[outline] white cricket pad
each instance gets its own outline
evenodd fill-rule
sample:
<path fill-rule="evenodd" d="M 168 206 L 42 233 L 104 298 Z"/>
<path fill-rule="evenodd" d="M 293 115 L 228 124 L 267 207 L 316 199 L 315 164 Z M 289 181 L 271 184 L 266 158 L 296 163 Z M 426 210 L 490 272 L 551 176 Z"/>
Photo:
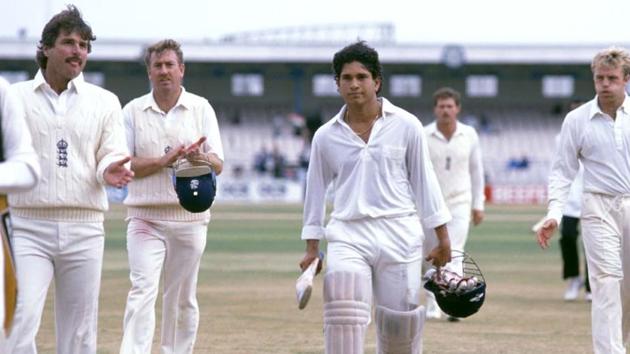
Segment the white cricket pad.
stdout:
<path fill-rule="evenodd" d="M 362 274 L 350 272 L 334 272 L 326 275 L 324 281 L 324 320 L 325 348 L 327 354 L 363 354 L 364 342 L 367 326 L 370 320 L 370 312 L 372 291 L 369 277 Z"/>
<path fill-rule="evenodd" d="M 418 307 L 412 311 L 398 311 L 386 308 L 378 305 L 375 312 L 378 339 L 377 348 L 377 354 L 418 354 L 422 353 L 422 335 L 425 319 L 425 310 L 423 306 Z"/>

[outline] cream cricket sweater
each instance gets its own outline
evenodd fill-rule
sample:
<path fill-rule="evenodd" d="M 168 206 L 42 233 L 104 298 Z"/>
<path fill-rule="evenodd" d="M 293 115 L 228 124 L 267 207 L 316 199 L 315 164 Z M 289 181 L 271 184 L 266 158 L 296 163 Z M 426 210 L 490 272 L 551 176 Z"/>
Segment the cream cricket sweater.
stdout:
<path fill-rule="evenodd" d="M 58 96 L 46 82 L 40 70 L 33 80 L 17 83 L 13 88 L 24 107 L 27 123 L 32 136 L 33 146 L 38 155 L 42 174 L 38 185 L 29 192 L 11 194 L 9 200 L 12 214 L 21 217 L 61 221 L 84 222 L 98 222 L 104 220 L 103 213 L 109 207 L 104 186 L 103 173 L 110 164 L 127 156 L 120 104 L 117 97 L 112 93 L 84 81 L 82 74 L 70 82 L 67 89 Z"/>
<path fill-rule="evenodd" d="M 426 126 L 426 133 L 431 160 L 447 205 L 452 210 L 454 206 L 464 203 L 471 204 L 472 209 L 484 210 L 484 173 L 479 139 L 475 129 L 458 121 L 456 130 L 449 141 L 444 136 L 437 128 L 435 121 Z"/>
<path fill-rule="evenodd" d="M 123 110 L 128 146 L 133 156 L 149 158 L 155 158 L 163 156 L 168 149 L 181 145 L 188 145 L 196 141 L 202 136 L 206 136 L 207 140 L 202 147 L 202 151 L 216 153 L 223 161 L 223 151 L 219 133 L 217 119 L 214 111 L 206 99 L 183 90 L 175 106 L 167 114 L 161 110 L 150 93 L 133 100 L 126 105 Z M 201 213 L 190 213 L 180 206 L 174 189 L 172 177 L 172 169 L 166 167 L 160 171 L 151 175 L 135 179 L 129 185 L 128 195 L 124 203 L 128 208 L 128 216 L 152 220 L 175 221 L 186 221 L 209 220 L 210 215 L 209 211 Z"/>

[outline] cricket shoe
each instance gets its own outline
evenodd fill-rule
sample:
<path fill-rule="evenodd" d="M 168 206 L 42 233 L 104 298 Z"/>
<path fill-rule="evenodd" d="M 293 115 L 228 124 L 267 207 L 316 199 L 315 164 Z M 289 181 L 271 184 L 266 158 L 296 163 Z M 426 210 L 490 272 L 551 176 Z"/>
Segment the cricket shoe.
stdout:
<path fill-rule="evenodd" d="M 572 278 L 568 278 L 568 283 L 567 288 L 564 294 L 564 300 L 567 301 L 574 301 L 578 298 L 580 287 L 581 289 L 582 283 L 582 282 L 579 277 L 570 277 Z"/>

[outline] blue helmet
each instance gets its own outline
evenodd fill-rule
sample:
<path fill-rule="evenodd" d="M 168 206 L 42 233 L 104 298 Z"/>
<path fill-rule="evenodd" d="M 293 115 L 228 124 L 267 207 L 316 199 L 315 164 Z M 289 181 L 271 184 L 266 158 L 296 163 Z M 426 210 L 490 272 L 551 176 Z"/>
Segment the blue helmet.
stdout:
<path fill-rule="evenodd" d="M 206 164 L 200 165 L 192 165 L 183 158 L 174 168 L 174 187 L 179 200 L 179 204 L 188 211 L 194 213 L 204 212 L 210 208 L 216 195 L 216 175 L 210 166 Z"/>

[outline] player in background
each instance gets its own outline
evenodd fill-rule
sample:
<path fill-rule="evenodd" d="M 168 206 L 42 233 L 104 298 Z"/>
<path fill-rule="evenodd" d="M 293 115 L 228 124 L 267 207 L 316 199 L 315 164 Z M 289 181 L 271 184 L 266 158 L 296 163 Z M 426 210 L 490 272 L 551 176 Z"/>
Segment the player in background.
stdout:
<path fill-rule="evenodd" d="M 25 121 L 23 107 L 14 94 L 10 91 L 8 82 L 0 76 L 0 205 L 0 211 L 6 208 L 6 194 L 25 191 L 34 187 L 39 179 L 41 172 L 38 158 L 32 146 L 32 141 L 30 133 Z M 15 309 L 5 308 L 5 298 L 13 295 L 8 293 L 9 287 L 5 288 L 6 281 L 15 281 L 15 279 L 5 279 L 5 262 L 7 257 L 11 257 L 10 251 L 6 248 L 7 243 L 0 242 L 0 353 L 7 353 L 6 342 L 6 335 L 10 332 L 11 327 L 7 320 L 10 312 Z"/>
<path fill-rule="evenodd" d="M 375 313 L 379 352 L 418 353 L 422 351 L 422 331 L 425 315 L 423 306 L 419 306 L 423 240 L 422 224 L 436 230 L 430 237 L 438 236 L 438 244 L 426 257 L 439 267 L 450 261 L 450 244 L 446 227 L 450 215 L 444 203 L 429 157 L 422 125 L 416 117 L 378 96 L 383 80 L 378 53 L 361 41 L 347 46 L 334 55 L 333 66 L 336 85 L 345 104 L 337 115 L 317 130 L 312 143 L 304 210 L 304 222 L 301 237 L 306 243 L 306 252 L 299 266 L 304 270 L 319 255 L 319 240 L 325 237 L 328 242 L 327 269 L 324 279 L 324 329 L 326 353 L 363 354 L 366 329 L 370 319 L 373 296 L 376 306 Z M 334 183 L 333 209 L 328 223 L 324 228 L 326 187 Z"/>
<path fill-rule="evenodd" d="M 447 206 L 452 216 L 447 225 L 452 249 L 463 253 L 468 236 L 470 221 L 477 227 L 484 219 L 484 173 L 479 138 L 474 128 L 459 121 L 458 116 L 461 110 L 461 97 L 460 93 L 451 88 L 445 87 L 437 90 L 433 96 L 435 121 L 426 126 L 425 131 L 431 161 Z M 441 312 L 432 293 L 425 291 L 427 298 L 427 318 L 441 318 Z M 462 276 L 462 257 L 456 257 L 446 267 Z M 425 244 L 425 253 L 435 245 L 435 238 L 427 237 Z M 425 228 L 424 235 L 432 235 L 433 231 L 429 228 Z M 448 317 L 452 321 L 457 321 L 455 317 Z M 431 264 L 424 264 L 427 269 Z"/>
<path fill-rule="evenodd" d="M 549 180 L 549 202 L 547 219 L 537 233 L 538 243 L 544 248 L 549 247 L 549 241 L 561 221 L 563 207 L 567 199 L 570 188 L 581 163 L 584 169 L 581 222 L 582 234 L 588 266 L 590 283 L 593 296 L 592 305 L 592 340 L 595 354 L 625 354 L 630 338 L 630 222 L 630 131 L 630 103 L 626 91 L 630 76 L 630 54 L 624 49 L 612 47 L 600 52 L 594 57 L 591 66 L 596 94 L 595 98 L 567 114 L 560 133 L 560 142 L 555 155 Z"/>
<path fill-rule="evenodd" d="M 129 192 L 125 202 L 128 207 L 127 247 L 132 285 L 128 295 L 124 318 L 124 331 L 120 353 L 151 353 L 155 323 L 155 307 L 161 275 L 163 280 L 163 299 L 161 349 L 163 353 L 192 353 L 199 323 L 199 310 L 196 296 L 197 280 L 201 257 L 205 248 L 210 212 L 192 213 L 180 206 L 173 186 L 171 166 L 180 158 L 186 158 L 193 164 L 199 161 L 208 163 L 218 175 L 223 170 L 223 150 L 215 112 L 206 99 L 186 91 L 182 85 L 185 67 L 182 50 L 176 41 L 168 39 L 158 42 L 147 48 L 144 58 L 152 88 L 152 92 L 128 102 L 123 111 L 129 148 L 132 154 L 131 166 L 137 177 L 129 186 Z"/>
<path fill-rule="evenodd" d="M 105 184 L 121 187 L 128 183 L 134 174 L 124 166 L 129 160 L 125 142 L 120 103 L 116 96 L 110 92 L 84 81 L 82 73 L 94 38 L 90 26 L 85 23 L 76 7 L 69 7 L 56 15 L 45 25 L 37 50 L 37 59 L 40 69 L 33 80 L 15 84 L 12 88 L 26 113 L 26 119 L 41 166 L 42 176 L 38 185 L 31 191 L 11 194 L 9 200 L 13 230 L 12 238 L 19 288 L 14 325 L 8 340 L 8 352 L 13 354 L 36 353 L 35 339 L 38 331 L 50 280 L 55 279 L 55 318 L 56 347 L 58 353 L 96 353 L 98 305 L 104 242 L 103 214 L 108 208 Z"/>

